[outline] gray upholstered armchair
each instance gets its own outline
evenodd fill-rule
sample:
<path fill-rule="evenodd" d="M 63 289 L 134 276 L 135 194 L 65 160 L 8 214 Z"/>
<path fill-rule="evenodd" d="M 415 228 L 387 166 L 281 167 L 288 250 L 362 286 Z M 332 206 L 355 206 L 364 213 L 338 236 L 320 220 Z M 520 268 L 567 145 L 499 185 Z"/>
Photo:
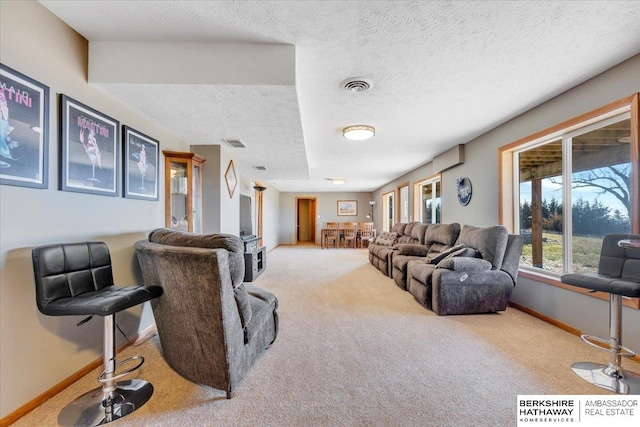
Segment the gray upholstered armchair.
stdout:
<path fill-rule="evenodd" d="M 276 338 L 278 325 L 277 309 L 278 301 L 274 295 L 250 284 L 243 284 L 244 270 L 243 244 L 239 237 L 224 234 L 200 235 L 165 229 L 158 229 L 150 233 L 149 240 L 136 242 L 135 247 L 145 283 L 162 286 L 164 292 L 162 297 L 153 301 L 153 309 L 164 358 L 174 370 L 189 380 L 226 391 L 228 399 L 257 359 Z"/>

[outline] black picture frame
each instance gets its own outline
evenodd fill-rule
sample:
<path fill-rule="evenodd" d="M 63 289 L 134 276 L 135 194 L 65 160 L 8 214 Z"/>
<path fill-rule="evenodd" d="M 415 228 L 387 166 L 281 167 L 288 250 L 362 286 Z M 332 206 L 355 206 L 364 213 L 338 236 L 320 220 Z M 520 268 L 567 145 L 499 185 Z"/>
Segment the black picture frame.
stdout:
<path fill-rule="evenodd" d="M 123 151 L 123 171 L 124 197 L 127 198 L 156 201 L 159 201 L 159 175 L 160 145 L 159 141 L 128 126 L 123 125 L 122 129 Z"/>
<path fill-rule="evenodd" d="M 120 163 L 121 159 L 120 148 L 120 122 L 88 106 L 61 93 L 60 103 L 60 190 L 67 191 L 109 196 L 120 196 Z"/>
<path fill-rule="evenodd" d="M 49 111 L 49 87 L 5 65 L 0 63 L 0 184 L 36 188 L 48 188 Z"/>

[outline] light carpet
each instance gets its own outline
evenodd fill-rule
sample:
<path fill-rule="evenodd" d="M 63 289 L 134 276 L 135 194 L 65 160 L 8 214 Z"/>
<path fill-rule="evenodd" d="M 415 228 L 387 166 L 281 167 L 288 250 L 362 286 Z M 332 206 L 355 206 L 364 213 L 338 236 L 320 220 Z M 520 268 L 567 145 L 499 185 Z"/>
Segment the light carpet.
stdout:
<path fill-rule="evenodd" d="M 574 361 L 606 362 L 607 355 L 583 344 L 580 338 L 513 308 L 498 314 L 471 315 L 439 317 L 416 302 L 411 295 L 369 264 L 366 249 L 322 249 L 312 246 L 284 246 L 267 253 L 267 269 L 254 283 L 272 292 L 279 298 L 280 329 L 278 338 L 254 366 L 229 401 L 221 391 L 189 382 L 170 369 L 162 358 L 160 344 L 156 337 L 137 347 L 129 347 L 119 355 L 120 359 L 141 353 L 147 360 L 137 376 L 151 382 L 155 390 L 149 402 L 132 414 L 111 424 L 117 426 L 516 426 L 518 394 L 610 394 L 585 382 L 570 370 Z M 56 426 L 59 411 L 75 397 L 95 387 L 96 370 L 19 420 L 14 426 Z M 630 370 L 640 371 L 638 363 L 625 361 Z"/>

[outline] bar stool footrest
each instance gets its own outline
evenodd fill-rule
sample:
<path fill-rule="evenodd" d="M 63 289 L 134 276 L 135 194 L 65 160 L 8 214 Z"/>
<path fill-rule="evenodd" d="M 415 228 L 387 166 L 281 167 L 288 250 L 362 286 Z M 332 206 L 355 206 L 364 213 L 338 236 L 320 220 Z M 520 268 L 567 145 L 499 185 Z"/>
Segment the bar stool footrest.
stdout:
<path fill-rule="evenodd" d="M 586 343 L 593 347 L 606 352 L 623 357 L 635 357 L 636 353 L 630 349 L 621 345 L 618 350 L 612 349 L 610 346 L 609 341 L 602 338 L 590 335 L 581 335 L 581 339 Z"/>
<path fill-rule="evenodd" d="M 115 381 L 128 375 L 138 369 L 143 365 L 144 361 L 144 357 L 137 355 L 115 363 L 115 367 L 129 362 L 133 360 L 140 360 L 140 362 L 135 366 L 119 374 L 113 376 L 109 378 L 106 378 L 107 372 L 103 371 L 98 377 L 98 382 L 105 383 L 109 381 Z"/>

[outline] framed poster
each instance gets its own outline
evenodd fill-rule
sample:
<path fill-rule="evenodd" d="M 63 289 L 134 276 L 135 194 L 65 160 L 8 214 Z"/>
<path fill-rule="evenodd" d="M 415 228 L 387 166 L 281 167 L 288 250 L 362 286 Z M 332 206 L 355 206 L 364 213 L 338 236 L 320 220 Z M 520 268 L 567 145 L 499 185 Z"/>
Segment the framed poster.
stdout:
<path fill-rule="evenodd" d="M 236 188 L 237 184 L 237 178 L 234 166 L 232 160 L 231 160 L 224 175 L 230 198 L 232 198 Z"/>
<path fill-rule="evenodd" d="M 123 143 L 124 197 L 129 198 L 158 201 L 159 197 L 158 191 L 159 185 L 159 169 L 158 165 L 159 159 L 159 141 L 152 138 L 127 126 L 123 126 Z"/>
<path fill-rule="evenodd" d="M 119 122 L 112 118 L 65 95 L 61 95 L 60 156 L 60 190 L 112 196 L 119 196 L 119 189 L 120 175 L 119 171 L 120 159 Z"/>
<path fill-rule="evenodd" d="M 39 188 L 48 188 L 48 147 L 49 125 L 49 88 L 42 84 L 0 63 L 0 184 Z"/>
<path fill-rule="evenodd" d="M 337 216 L 357 216 L 357 200 L 337 200 Z"/>

